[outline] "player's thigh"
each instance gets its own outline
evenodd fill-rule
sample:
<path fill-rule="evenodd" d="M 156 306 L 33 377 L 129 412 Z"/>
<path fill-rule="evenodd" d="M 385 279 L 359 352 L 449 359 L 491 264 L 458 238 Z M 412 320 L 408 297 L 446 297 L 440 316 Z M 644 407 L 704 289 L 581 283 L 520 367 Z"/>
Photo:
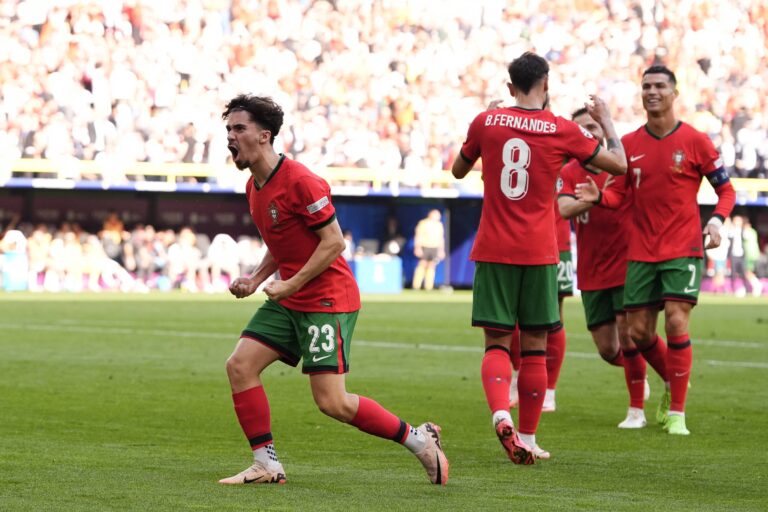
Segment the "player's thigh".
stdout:
<path fill-rule="evenodd" d="M 629 311 L 638 310 L 649 308 L 658 308 L 662 302 L 662 286 L 658 263 L 654 263 L 634 261 L 629 261 L 628 264 L 625 283 L 623 300 L 625 309 Z"/>
<path fill-rule="evenodd" d="M 590 331 L 594 331 L 601 326 L 605 324 L 610 324 L 614 322 L 616 313 L 614 297 L 617 294 L 615 287 L 610 289 L 588 291 L 582 291 L 581 295 L 587 326 Z"/>
<path fill-rule="evenodd" d="M 350 348 L 358 314 L 358 311 L 346 313 L 321 313 L 299 312 L 295 313 L 296 334 L 299 339 L 303 359 L 302 372 L 308 374 L 327 373 L 342 374 L 349 371 L 349 364 Z"/>
<path fill-rule="evenodd" d="M 558 306 L 557 281 L 557 265 L 536 265 L 534 266 L 522 266 L 521 298 L 518 310 L 518 321 L 521 331 L 529 331 L 550 330 L 560 326 L 560 318 Z"/>
<path fill-rule="evenodd" d="M 523 266 L 484 262 L 476 262 L 473 288 L 472 325 L 497 330 L 512 332 L 518 320 L 518 309 L 521 293 Z"/>
<path fill-rule="evenodd" d="M 572 255 L 571 251 L 562 251 L 559 253 L 560 261 L 557 266 L 557 282 L 558 296 L 561 297 L 573 296 L 574 274 L 574 269 Z"/>
<path fill-rule="evenodd" d="M 271 300 L 267 300 L 261 305 L 241 333 L 241 339 L 253 340 L 271 349 L 279 354 L 279 359 L 290 366 L 297 366 L 302 354 L 290 310 Z"/>
<path fill-rule="evenodd" d="M 700 287 L 702 270 L 702 259 L 698 258 L 677 258 L 661 262 L 658 267 L 661 275 L 662 291 L 662 296 L 663 300 L 678 301 L 693 304 L 697 304 Z"/>

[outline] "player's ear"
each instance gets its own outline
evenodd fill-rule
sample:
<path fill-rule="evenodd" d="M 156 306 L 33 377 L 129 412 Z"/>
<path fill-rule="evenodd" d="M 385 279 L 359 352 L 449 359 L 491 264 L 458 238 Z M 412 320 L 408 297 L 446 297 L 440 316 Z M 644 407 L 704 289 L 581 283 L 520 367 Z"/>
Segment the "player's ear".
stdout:
<path fill-rule="evenodd" d="M 507 86 L 510 94 L 513 98 L 514 97 L 516 96 L 516 90 L 514 86 L 511 82 L 507 82 Z"/>

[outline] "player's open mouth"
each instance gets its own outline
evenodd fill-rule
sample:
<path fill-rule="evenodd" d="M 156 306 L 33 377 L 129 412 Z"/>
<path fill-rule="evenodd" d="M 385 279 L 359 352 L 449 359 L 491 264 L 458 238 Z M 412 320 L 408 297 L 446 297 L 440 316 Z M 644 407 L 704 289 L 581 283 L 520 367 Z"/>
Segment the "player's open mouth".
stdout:
<path fill-rule="evenodd" d="M 231 145 L 227 147 L 230 151 L 233 159 L 236 159 L 238 154 L 238 149 L 235 147 Z"/>

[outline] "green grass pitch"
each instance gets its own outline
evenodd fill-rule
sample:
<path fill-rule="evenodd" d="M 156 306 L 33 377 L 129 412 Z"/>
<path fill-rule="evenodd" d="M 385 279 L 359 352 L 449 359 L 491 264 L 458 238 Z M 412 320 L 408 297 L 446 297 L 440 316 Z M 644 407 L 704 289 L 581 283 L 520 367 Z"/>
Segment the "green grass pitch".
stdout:
<path fill-rule="evenodd" d="M 367 436 L 320 414 L 312 402 L 307 379 L 300 371 L 277 363 L 265 373 L 276 447 L 289 477 L 286 486 L 222 487 L 216 479 L 238 472 L 250 463 L 250 452 L 234 416 L 224 366 L 239 333 L 263 297 L 239 301 L 227 296 L 152 294 L 144 296 L 0 294 L 0 511 L 208 510 L 473 510 L 692 510 L 766 510 L 768 479 L 768 387 L 768 300 L 704 298 L 693 314 L 694 368 L 688 406 L 689 438 L 669 437 L 655 424 L 637 432 L 616 429 L 626 412 L 627 400 L 622 371 L 599 360 L 586 330 L 578 298 L 565 300 L 568 351 L 557 393 L 557 412 L 543 415 L 537 438 L 554 458 L 523 468 L 508 462 L 493 432 L 479 380 L 482 332 L 470 327 L 470 295 L 466 292 L 366 296 L 353 343 L 348 389 L 372 397 L 414 425 L 430 419 L 443 427 L 444 446 L 451 463 L 450 483 L 444 488 L 430 485 L 418 461 L 399 445 Z M 661 382 L 651 374 L 652 394 L 645 411 L 651 419 L 660 395 Z"/>

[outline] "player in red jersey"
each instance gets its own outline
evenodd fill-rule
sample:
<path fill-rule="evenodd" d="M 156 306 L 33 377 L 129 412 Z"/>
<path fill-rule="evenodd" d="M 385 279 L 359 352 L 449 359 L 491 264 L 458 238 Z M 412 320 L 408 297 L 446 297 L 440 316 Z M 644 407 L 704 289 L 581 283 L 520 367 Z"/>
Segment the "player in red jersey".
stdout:
<path fill-rule="evenodd" d="M 562 162 L 569 156 L 586 163 L 592 162 L 614 175 L 626 172 L 626 159 L 604 103 L 594 96 L 590 109 L 602 123 L 610 139 L 607 151 L 587 132 L 571 121 L 559 117 L 544 109 L 548 101 L 548 63 L 541 56 L 528 52 L 511 62 L 508 69 L 511 82 L 507 87 L 516 101 L 515 107 L 491 108 L 481 113 L 472 121 L 459 155 L 453 163 L 452 172 L 457 179 L 464 178 L 480 157 L 485 188 L 480 223 L 470 258 L 476 262 L 473 292 L 472 325 L 484 328 L 486 349 L 481 368 L 482 382 L 496 432 L 510 459 L 517 464 L 531 464 L 537 457 L 546 458 L 550 455 L 537 446 L 535 436 L 547 384 L 545 357 L 547 331 L 558 325 L 556 272 L 558 257 L 553 206 L 556 182 Z M 521 363 L 518 381 L 519 401 L 519 437 L 514 428 L 509 409 L 511 370 L 509 349 L 515 324 L 521 328 Z"/>
<path fill-rule="evenodd" d="M 555 200 L 555 227 L 559 257 L 557 272 L 558 305 L 560 324 L 547 333 L 546 353 L 547 387 L 541 412 L 554 412 L 556 408 L 556 388 L 566 351 L 566 333 L 563 321 L 563 298 L 573 295 L 574 273 L 570 238 L 571 232 L 570 221 L 560 215 L 557 203 Z M 519 331 L 517 327 L 513 334 L 510 350 L 510 356 L 513 368 L 509 399 L 510 408 L 516 407 L 519 401 L 517 386 L 517 381 L 520 365 L 520 345 Z M 562 180 L 558 180 L 557 185 L 558 192 L 562 185 Z"/>
<path fill-rule="evenodd" d="M 220 480 L 222 484 L 283 483 L 287 478 L 274 448 L 270 422 L 270 408 L 261 380 L 262 371 L 278 359 L 295 367 L 302 358 L 302 371 L 308 374 L 313 397 L 320 410 L 335 419 L 350 424 L 367 433 L 401 443 L 414 453 L 424 466 L 432 483 L 445 485 L 448 478 L 448 463 L 440 444 L 440 427 L 428 422 L 415 429 L 373 400 L 346 392 L 345 375 L 349 368 L 350 345 L 360 305 L 359 290 L 351 270 L 341 255 L 345 244 L 332 202 L 328 184 L 301 164 L 275 152 L 273 142 L 282 125 L 284 111 L 269 98 L 241 94 L 227 104 L 222 117 L 227 121 L 228 145 L 237 169 L 250 171 L 246 192 L 252 218 L 269 250 L 251 276 L 238 278 L 230 286 L 230 292 L 238 298 L 250 296 L 270 276 L 279 271 L 281 279 L 271 282 L 264 288 L 267 298 L 246 326 L 226 366 L 233 395 L 235 412 L 254 453 L 254 465 L 234 476 Z"/>
<path fill-rule="evenodd" d="M 601 190 L 614 181 L 613 177 L 600 172 L 595 168 L 571 161 L 561 171 L 563 186 L 558 195 L 559 212 L 564 217 L 574 219 L 577 241 L 578 260 L 576 270 L 588 327 L 601 357 L 610 364 L 624 368 L 625 378 L 630 397 L 630 403 L 626 418 L 619 424 L 619 428 L 641 428 L 647 425 L 643 408 L 648 392 L 646 376 L 646 363 L 629 336 L 626 313 L 623 307 L 623 296 L 627 262 L 627 218 L 630 202 L 626 200 L 618 210 L 595 207 L 594 203 L 578 201 L 575 196 L 575 187 L 591 178 Z M 586 109 L 578 109 L 571 118 L 598 139 L 603 140 L 603 129 L 589 114 Z M 616 183 L 623 183 L 627 176 L 615 177 Z M 666 375 L 661 373 L 662 380 L 666 380 Z"/>
<path fill-rule="evenodd" d="M 692 351 L 689 333 L 690 310 L 697 303 L 702 269 L 703 245 L 700 216 L 697 197 L 702 178 L 706 177 L 718 195 L 718 204 L 703 230 L 707 249 L 720 245 L 720 228 L 735 204 L 735 193 L 720 157 L 708 136 L 676 118 L 673 107 L 677 93 L 675 73 L 663 66 L 653 66 L 644 71 L 642 79 L 642 99 L 648 123 L 622 138 L 628 159 L 629 172 L 624 187 L 610 187 L 601 195 L 593 181 L 579 186 L 575 194 L 582 201 L 596 201 L 608 207 L 619 207 L 627 189 L 631 189 L 633 198 L 629 236 L 628 263 L 624 300 L 632 339 L 647 358 L 664 358 L 669 385 L 657 412 L 657 419 L 670 434 L 689 435 L 685 422 L 685 403 L 692 364 Z M 668 343 L 667 351 L 654 335 L 658 312 L 662 306 L 665 313 L 665 327 Z"/>

